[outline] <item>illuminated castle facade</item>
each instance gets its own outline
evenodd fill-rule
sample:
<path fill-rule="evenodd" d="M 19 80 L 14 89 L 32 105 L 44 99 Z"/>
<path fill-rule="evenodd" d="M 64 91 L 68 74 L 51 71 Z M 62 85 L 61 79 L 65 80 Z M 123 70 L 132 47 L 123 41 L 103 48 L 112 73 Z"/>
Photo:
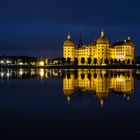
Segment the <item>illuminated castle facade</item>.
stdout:
<path fill-rule="evenodd" d="M 131 64 L 134 59 L 134 46 L 129 36 L 128 39 L 123 41 L 118 41 L 113 44 L 110 44 L 103 31 L 102 31 L 100 36 L 99 38 L 88 45 L 85 45 L 83 44 L 81 38 L 79 41 L 78 45 L 75 45 L 71 38 L 70 33 L 67 38 L 68 39 L 64 42 L 63 49 L 63 56 L 65 59 L 70 58 L 73 63 L 76 57 L 78 61 L 78 65 L 81 65 L 81 59 L 84 59 L 86 65 L 87 63 L 88 65 L 88 58 L 91 58 L 91 64 L 95 64 L 94 63 L 95 58 L 97 62 L 97 65 L 105 64 L 105 59 L 112 60 L 110 59 L 120 61 L 126 63 L 129 61 Z"/>

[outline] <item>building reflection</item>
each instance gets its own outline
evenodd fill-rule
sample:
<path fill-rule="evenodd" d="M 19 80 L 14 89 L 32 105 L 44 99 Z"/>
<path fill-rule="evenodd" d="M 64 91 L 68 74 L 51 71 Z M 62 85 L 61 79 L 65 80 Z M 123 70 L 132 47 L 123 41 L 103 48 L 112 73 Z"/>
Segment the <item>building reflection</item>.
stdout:
<path fill-rule="evenodd" d="M 125 72 L 126 71 L 120 72 L 122 71 L 116 72 L 118 71 L 100 70 L 91 71 L 87 70 L 79 70 L 76 72 L 66 72 L 68 73 L 64 76 L 63 83 L 63 91 L 65 96 L 66 96 L 68 103 L 70 103 L 71 98 L 75 92 L 79 95 L 81 96 L 82 93 L 92 94 L 96 96 L 100 102 L 101 106 L 102 108 L 103 106 L 105 101 L 108 96 L 112 93 L 117 95 L 121 95 L 129 101 L 134 91 L 134 75 L 133 71 Z"/>
<path fill-rule="evenodd" d="M 138 70 L 85 70 L 87 69 L 81 70 L 68 70 L 48 69 L 0 69 L 0 78 L 1 80 L 8 79 L 24 79 L 31 78 L 42 79 L 46 79 L 52 77 L 52 78 L 57 77 L 62 79 L 63 83 L 63 93 L 66 98 L 68 103 L 70 103 L 72 99 L 72 96 L 78 95 L 79 99 L 81 99 L 82 95 L 85 94 L 90 94 L 95 95 L 95 97 L 99 100 L 101 107 L 103 107 L 106 99 L 110 94 L 120 95 L 128 100 L 130 100 L 134 92 L 134 83 L 135 79 L 140 79 L 140 71 Z"/>

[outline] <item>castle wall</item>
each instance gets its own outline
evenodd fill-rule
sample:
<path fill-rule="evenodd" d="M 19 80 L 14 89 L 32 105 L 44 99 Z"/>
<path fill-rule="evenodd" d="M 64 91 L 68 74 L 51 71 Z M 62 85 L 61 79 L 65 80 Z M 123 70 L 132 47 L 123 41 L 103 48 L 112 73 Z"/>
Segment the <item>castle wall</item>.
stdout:
<path fill-rule="evenodd" d="M 67 59 L 68 57 L 71 58 L 71 61 L 74 61 L 74 58 L 77 58 L 78 60 L 78 65 L 87 65 L 88 63 L 88 58 L 91 58 L 91 65 L 94 65 L 94 60 L 96 57 L 97 61 L 97 65 L 104 65 L 105 63 L 105 59 L 111 60 L 111 59 L 115 60 L 116 59 L 122 61 L 126 61 L 130 60 L 130 62 L 131 64 L 134 59 L 134 47 L 132 43 L 127 43 L 125 40 L 124 43 L 121 45 L 116 45 L 111 46 L 111 44 L 109 44 L 107 39 L 105 37 L 103 32 L 102 31 L 100 39 L 98 40 L 102 43 L 97 43 L 94 45 L 83 45 L 82 47 L 74 46 L 72 41 L 70 40 L 65 40 L 67 41 L 71 41 L 70 44 L 71 45 L 64 45 L 63 48 L 63 57 Z M 85 63 L 83 64 L 81 63 L 81 59 L 83 58 L 85 59 Z M 108 43 L 104 43 L 104 41 L 106 42 Z M 129 39 L 128 41 L 130 41 Z"/>

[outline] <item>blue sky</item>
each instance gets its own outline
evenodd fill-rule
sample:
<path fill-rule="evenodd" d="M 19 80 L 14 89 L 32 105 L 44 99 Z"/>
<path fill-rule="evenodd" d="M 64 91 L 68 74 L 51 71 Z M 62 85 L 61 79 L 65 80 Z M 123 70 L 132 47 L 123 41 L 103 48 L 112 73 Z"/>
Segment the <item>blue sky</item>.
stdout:
<path fill-rule="evenodd" d="M 8 54 L 9 55 L 28 55 L 44 57 L 49 57 L 58 56 L 62 53 L 62 49 L 63 43 L 69 31 L 71 34 L 72 38 L 76 44 L 77 43 L 79 35 L 81 32 L 84 43 L 88 43 L 92 40 L 98 37 L 102 28 L 105 30 L 106 35 L 110 42 L 114 42 L 117 40 L 122 40 L 126 39 L 128 35 L 130 35 L 135 45 L 136 51 L 136 55 L 140 55 L 140 51 L 139 46 L 140 42 L 139 38 L 140 34 L 140 17 L 139 19 L 140 7 L 139 9 L 140 2 L 137 0 L 130 1 L 124 0 L 116 0 L 118 1 L 106 0 L 107 1 L 102 0 L 98 1 L 99 0 L 72 0 L 68 1 L 64 0 L 17 0 L 6 0 L 0 2 L 0 55 Z"/>

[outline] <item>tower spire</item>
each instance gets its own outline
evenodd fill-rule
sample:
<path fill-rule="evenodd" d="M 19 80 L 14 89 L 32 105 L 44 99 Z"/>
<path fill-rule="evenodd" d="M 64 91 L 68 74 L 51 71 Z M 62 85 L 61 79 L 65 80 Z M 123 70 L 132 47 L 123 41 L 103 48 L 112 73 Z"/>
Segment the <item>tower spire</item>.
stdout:
<path fill-rule="evenodd" d="M 102 98 L 100 101 L 101 108 L 103 108 L 104 104 L 104 100 Z"/>
<path fill-rule="evenodd" d="M 101 32 L 101 37 L 104 37 L 105 36 L 103 28 Z"/>
<path fill-rule="evenodd" d="M 70 33 L 69 31 L 67 38 L 69 41 L 71 38 Z"/>
<path fill-rule="evenodd" d="M 130 34 L 128 37 L 129 42 L 131 39 Z"/>
<path fill-rule="evenodd" d="M 69 96 L 68 95 L 67 100 L 68 104 L 70 104 L 71 97 Z"/>
<path fill-rule="evenodd" d="M 82 47 L 83 45 L 81 33 L 80 32 L 79 39 L 78 47 Z"/>

